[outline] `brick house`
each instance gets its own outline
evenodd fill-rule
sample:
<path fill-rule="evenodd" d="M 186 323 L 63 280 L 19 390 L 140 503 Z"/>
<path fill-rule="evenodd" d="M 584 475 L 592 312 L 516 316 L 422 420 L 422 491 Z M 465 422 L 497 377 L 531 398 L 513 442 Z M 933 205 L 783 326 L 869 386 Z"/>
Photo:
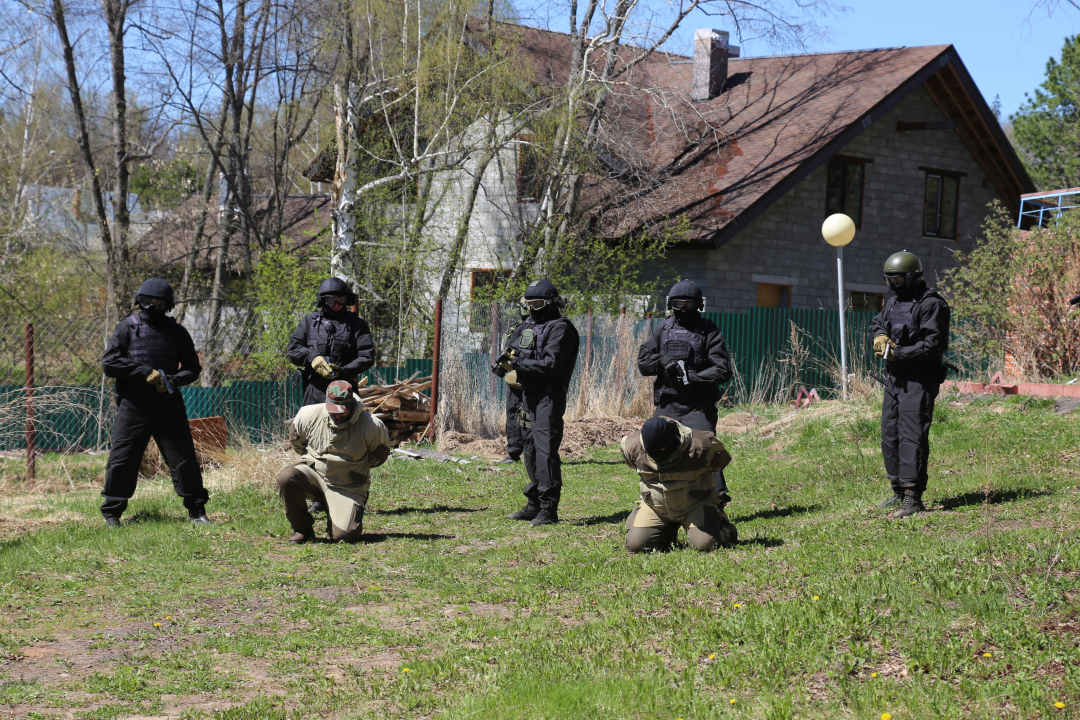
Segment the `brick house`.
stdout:
<path fill-rule="evenodd" d="M 698 30 L 693 58 L 659 53 L 634 71 L 629 83 L 646 92 L 625 96 L 624 114 L 638 153 L 661 165 L 685 152 L 685 128 L 695 124 L 720 128 L 727 138 L 715 151 L 674 168 L 669 181 L 649 198 L 648 206 L 670 218 L 687 217 L 694 240 L 668 252 L 665 264 L 652 269 L 666 283 L 678 276 L 695 279 L 704 287 L 709 311 L 740 312 L 754 305 L 803 308 L 836 306 L 836 253 L 820 236 L 821 221 L 835 211 L 854 217 L 860 231 L 844 252 L 846 291 L 855 309 L 877 310 L 884 298 L 881 267 L 888 254 L 905 248 L 921 257 L 930 284 L 938 272 L 953 264 L 952 251 L 970 249 L 992 199 L 1015 211 L 1019 196 L 1036 188 L 952 45 L 910 47 L 740 59 L 722 31 Z M 470 225 L 470 242 L 458 297 L 465 300 L 470 289 L 515 265 L 514 222 L 529 216 L 531 199 L 523 188 L 516 155 L 488 174 Z M 519 27 L 523 51 L 531 60 L 538 82 L 558 82 L 570 53 L 568 35 Z M 673 89 L 684 98 L 661 103 L 650 100 L 650 88 Z M 615 232 L 633 232 L 648 218 L 630 217 Z"/>

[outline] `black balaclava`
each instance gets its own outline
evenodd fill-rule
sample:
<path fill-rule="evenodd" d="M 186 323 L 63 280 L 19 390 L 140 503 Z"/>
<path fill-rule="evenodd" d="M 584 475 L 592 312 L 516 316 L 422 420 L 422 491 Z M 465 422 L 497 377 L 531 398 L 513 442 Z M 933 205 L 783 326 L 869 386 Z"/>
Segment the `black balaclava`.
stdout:
<path fill-rule="evenodd" d="M 533 282 L 525 289 L 524 300 L 546 299 L 550 302 L 539 310 L 530 310 L 529 315 L 535 323 L 542 323 L 560 316 L 560 310 L 558 302 L 560 296 L 555 286 L 548 280 L 542 279 Z"/>
<path fill-rule="evenodd" d="M 685 280 L 679 282 L 674 285 L 668 295 L 667 307 L 679 323 L 690 322 L 698 319 L 704 306 L 704 300 L 701 288 L 693 281 Z M 672 303 L 673 300 L 691 300 L 696 302 L 695 310 L 675 310 Z"/>
<path fill-rule="evenodd" d="M 145 316 L 151 321 L 156 321 L 164 317 L 168 311 L 172 310 L 174 306 L 174 295 L 173 290 L 168 282 L 160 278 L 150 278 L 143 282 L 136 293 L 135 301 Z M 163 310 L 158 310 L 148 299 L 159 299 L 165 301 L 165 306 Z"/>
<path fill-rule="evenodd" d="M 904 286 L 898 288 L 891 285 L 890 286 L 896 295 L 898 300 L 902 302 L 908 302 L 912 300 L 918 292 L 924 288 L 925 284 L 922 273 L 906 273 Z"/>
<path fill-rule="evenodd" d="M 668 459 L 680 447 L 681 439 L 678 427 L 674 422 L 662 417 L 653 417 L 645 422 L 641 430 L 642 445 L 649 457 L 655 460 Z"/>

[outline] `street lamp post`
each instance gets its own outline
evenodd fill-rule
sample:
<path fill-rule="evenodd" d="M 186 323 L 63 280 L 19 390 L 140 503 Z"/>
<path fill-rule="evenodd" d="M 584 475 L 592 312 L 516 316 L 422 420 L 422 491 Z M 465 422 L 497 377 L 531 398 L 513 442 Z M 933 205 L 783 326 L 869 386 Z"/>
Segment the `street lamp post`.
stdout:
<path fill-rule="evenodd" d="M 850 243 L 854 237 L 856 230 L 853 220 L 843 213 L 837 213 L 827 217 L 822 226 L 822 236 L 828 244 L 836 248 L 837 257 L 838 301 L 840 335 L 841 379 L 842 399 L 847 400 L 847 385 L 848 379 L 847 370 L 845 313 L 843 267 L 843 247 Z"/>

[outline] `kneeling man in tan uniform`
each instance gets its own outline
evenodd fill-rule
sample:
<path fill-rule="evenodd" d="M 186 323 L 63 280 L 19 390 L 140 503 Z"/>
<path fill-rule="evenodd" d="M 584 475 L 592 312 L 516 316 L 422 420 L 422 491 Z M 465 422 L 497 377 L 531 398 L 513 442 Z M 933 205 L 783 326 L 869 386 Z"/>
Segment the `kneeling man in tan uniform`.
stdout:
<path fill-rule="evenodd" d="M 356 542 L 362 534 L 362 522 L 370 487 L 370 471 L 387 461 L 391 450 L 388 432 L 384 424 L 365 410 L 361 399 L 355 393 L 350 382 L 339 380 L 331 383 L 327 389 L 327 402 L 300 408 L 289 430 L 291 446 L 301 457 L 301 461 L 281 471 L 276 479 L 288 521 L 295 532 L 288 541 L 299 545 L 315 538 L 314 520 L 307 509 L 307 498 L 323 501 L 328 508 L 328 533 L 333 542 Z"/>
<path fill-rule="evenodd" d="M 731 546 L 737 541 L 737 530 L 728 519 L 713 481 L 713 473 L 720 471 L 731 461 L 731 456 L 713 433 L 691 429 L 670 418 L 654 417 L 646 421 L 641 430 L 624 437 L 620 443 L 625 462 L 639 473 L 641 499 L 627 520 L 625 544 L 630 553 L 669 549 L 675 540 L 680 526 L 686 528 L 690 545 L 699 551 L 708 552 L 720 546 Z"/>

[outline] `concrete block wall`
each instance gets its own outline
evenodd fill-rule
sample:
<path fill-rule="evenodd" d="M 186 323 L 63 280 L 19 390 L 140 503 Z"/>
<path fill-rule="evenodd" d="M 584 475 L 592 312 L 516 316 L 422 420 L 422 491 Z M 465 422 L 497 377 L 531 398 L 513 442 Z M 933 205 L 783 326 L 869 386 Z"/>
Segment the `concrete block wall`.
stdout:
<path fill-rule="evenodd" d="M 839 154 L 870 160 L 864 167 L 862 225 L 852 243 L 843 250 L 847 297 L 852 290 L 886 292 L 880 271 L 887 256 L 904 248 L 920 256 L 928 283 L 933 285 L 938 272 L 954 265 L 952 251 L 970 249 L 987 212 L 987 203 L 999 196 L 993 186 L 982 188 L 986 175 L 955 129 L 897 133 L 896 122 L 935 121 L 946 119 L 925 89 L 918 88 L 841 150 Z M 836 308 L 837 298 L 836 251 L 821 238 L 820 228 L 825 217 L 826 165 L 822 165 L 719 250 L 676 250 L 669 253 L 662 274 L 667 282 L 675 276 L 694 279 L 704 286 L 709 311 L 744 312 L 756 303 L 758 281 L 792 285 L 792 308 Z M 919 166 L 967 174 L 960 178 L 958 230 L 960 241 L 921 236 L 926 174 Z"/>

